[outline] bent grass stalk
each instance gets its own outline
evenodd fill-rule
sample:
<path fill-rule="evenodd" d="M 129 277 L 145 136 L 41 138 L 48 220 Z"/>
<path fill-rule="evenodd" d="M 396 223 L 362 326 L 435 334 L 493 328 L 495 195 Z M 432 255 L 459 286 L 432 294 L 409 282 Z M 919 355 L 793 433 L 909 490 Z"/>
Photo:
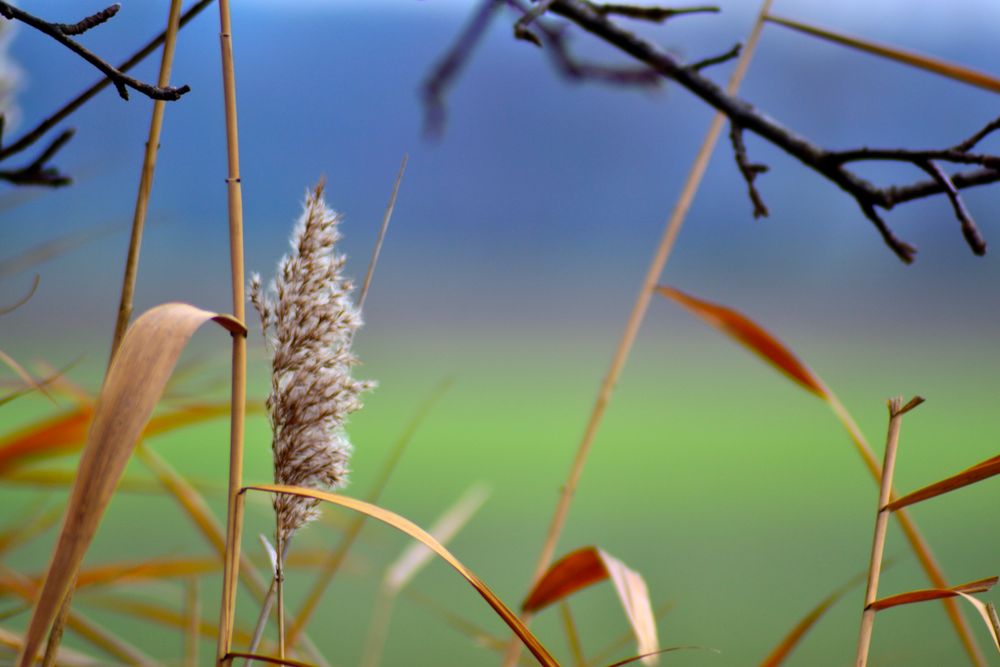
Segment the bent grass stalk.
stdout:
<path fill-rule="evenodd" d="M 601 384 L 582 437 L 562 490 L 531 579 L 531 586 L 542 577 L 553 559 L 558 541 L 567 518 L 571 502 L 588 456 L 619 378 L 646 314 L 655 289 L 701 182 L 725 121 L 725 116 L 718 112 L 714 117 L 662 235 L 607 372 Z M 763 0 L 745 46 L 725 90 L 730 94 L 735 94 L 742 83 L 759 40 L 766 16 L 773 0 Z M 503 662 L 504 667 L 515 667 L 520 650 L 520 643 L 512 637 Z M 530 622 L 531 614 L 523 614 L 525 624 Z"/>

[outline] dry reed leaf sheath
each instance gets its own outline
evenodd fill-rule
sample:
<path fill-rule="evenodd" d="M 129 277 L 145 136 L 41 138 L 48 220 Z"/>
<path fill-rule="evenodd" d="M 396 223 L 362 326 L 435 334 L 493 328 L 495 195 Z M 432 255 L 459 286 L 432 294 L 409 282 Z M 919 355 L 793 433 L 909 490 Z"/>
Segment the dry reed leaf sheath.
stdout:
<path fill-rule="evenodd" d="M 21 667 L 33 665 L 38 651 L 73 580 L 135 445 L 138 441 L 163 390 L 179 355 L 193 333 L 205 322 L 213 320 L 239 336 L 245 333 L 243 325 L 232 318 L 201 310 L 190 305 L 174 303 L 158 306 L 143 314 L 130 328 L 109 370 L 96 405 L 86 445 L 78 469 L 77 479 L 72 491 L 61 531 L 40 596 L 36 603 L 22 653 L 17 664 Z"/>

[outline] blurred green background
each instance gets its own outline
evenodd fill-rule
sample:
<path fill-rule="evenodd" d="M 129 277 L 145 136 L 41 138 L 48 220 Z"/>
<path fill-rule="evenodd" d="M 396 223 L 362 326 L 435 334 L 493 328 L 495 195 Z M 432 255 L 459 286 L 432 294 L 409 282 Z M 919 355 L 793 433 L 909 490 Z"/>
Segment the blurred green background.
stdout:
<path fill-rule="evenodd" d="M 511 39 L 509 15 L 499 19 L 450 94 L 447 132 L 436 142 L 424 140 L 418 86 L 467 20 L 472 3 L 385 0 L 378 2 L 237 3 L 234 17 L 249 269 L 269 275 L 285 246 L 305 188 L 325 174 L 330 203 L 347 216 L 343 227 L 351 274 L 362 277 L 399 158 L 407 151 L 411 160 L 357 343 L 361 376 L 380 382 L 348 427 L 356 449 L 350 494 L 363 497 L 412 413 L 445 377 L 455 383 L 420 426 L 381 503 L 426 527 L 474 481 L 491 485 L 491 500 L 452 544 L 454 552 L 513 606 L 521 598 L 591 404 L 662 226 L 710 119 L 709 110 L 674 85 L 653 94 L 562 82 L 538 50 Z M 828 407 L 671 303 L 654 301 L 584 473 L 559 552 L 595 543 L 645 575 L 655 603 L 674 605 L 659 624 L 663 644 L 717 648 L 668 654 L 664 665 L 756 665 L 809 608 L 867 565 L 877 491 Z M 783 339 L 839 394 L 880 454 L 889 395 L 919 393 L 929 401 L 905 419 L 896 487 L 911 490 L 997 454 L 997 256 L 972 257 L 944 200 L 908 204 L 886 216 L 898 233 L 922 249 L 914 266 L 901 266 L 847 197 L 770 147 L 749 137 L 750 156 L 773 167 L 758 183 L 773 215 L 755 222 L 728 148 L 720 146 L 663 279 L 683 290 L 740 309 Z M 150 103 L 138 97 L 126 104 L 107 91 L 71 119 L 80 132 L 56 162 L 77 181 L 61 191 L 5 191 L 0 266 L 48 241 L 103 224 L 116 231 L 27 271 L 0 273 L 3 303 L 17 299 L 39 272 L 41 285 L 32 302 L 0 320 L 0 348 L 24 363 L 71 364 L 71 379 L 96 391 L 109 345 Z M 746 99 L 826 146 L 944 146 L 958 142 L 998 114 L 994 95 L 769 26 L 744 86 Z M 229 311 L 222 114 L 214 7 L 182 32 L 174 80 L 192 85 L 192 93 L 168 109 L 137 294 L 137 312 L 168 299 Z M 993 29 L 1000 11 L 993 3 L 845 2 L 832 7 L 778 0 L 774 12 L 990 70 L 1000 57 Z M 357 665 L 380 575 L 408 542 L 387 528 L 370 525 L 309 629 L 333 665 Z M 994 481 L 916 507 L 914 515 L 955 583 L 1000 573 Z M 92 564 L 210 552 L 171 498 L 144 493 L 117 496 L 86 562 Z M 22 28 L 11 41 L 10 56 L 22 69 L 15 136 L 94 80 L 94 73 L 50 41 Z M 963 665 L 963 656 L 939 604 L 889 610 L 876 621 L 873 665 Z M 497 664 L 498 659 L 419 604 L 404 598 L 396 607 L 383 665 Z M 756 8 L 750 2 L 723 2 L 722 13 L 636 28 L 686 59 L 722 52 L 746 34 Z M 228 438 L 224 419 L 148 441 L 186 476 L 204 481 L 220 518 Z M 852 663 L 862 591 L 855 587 L 807 638 L 788 664 L 841 667 Z M 118 18 L 86 38 L 89 47 L 117 61 L 160 28 L 164 4 L 125 2 Z M 433 563 L 412 587 L 502 638 L 505 629 L 470 587 L 442 563 Z M 197 398 L 225 399 L 229 337 L 206 328 L 183 358 L 200 370 L 179 386 Z M 606 583 L 573 600 L 585 648 L 594 654 L 628 627 Z M 180 635 L 100 609 L 82 592 L 75 607 L 165 661 L 180 664 Z M 58 508 L 66 493 L 0 485 L 0 520 L 8 526 L 43 502 Z M 885 594 L 926 585 L 895 527 L 886 552 L 899 561 L 882 579 Z M 269 430 L 259 414 L 248 423 L 246 480 L 270 480 Z M 52 531 L 3 557 L 3 564 L 27 574 L 42 571 L 55 537 Z M 5 434 L 54 412 L 46 401 L 29 396 L 2 407 Z M 328 511 L 331 520 L 302 531 L 292 550 L 331 549 L 348 514 Z M 969 191 L 967 201 L 991 242 L 1000 189 Z M 272 533 L 268 504 L 251 503 L 244 548 L 263 564 L 257 533 Z M 268 382 L 265 352 L 251 326 L 251 396 L 264 398 Z M 122 589 L 182 609 L 183 585 L 173 582 Z M 569 657 L 553 610 L 538 617 L 537 632 L 561 658 Z M 49 0 L 31 4 L 39 15 L 68 20 L 90 9 Z M 580 34 L 571 46 L 587 59 L 619 58 Z M 216 576 L 202 581 L 204 618 L 217 618 Z M 907 182 L 921 175 L 888 167 L 864 172 L 883 182 Z M 293 610 L 312 579 L 298 571 L 289 583 Z M 240 589 L 241 627 L 256 617 L 254 602 Z M 970 615 L 982 647 L 989 648 L 986 630 Z M 156 77 L 152 60 L 136 70 L 145 80 Z M 24 612 L 1 625 L 22 629 Z M 209 665 L 214 643 L 205 641 L 201 656 Z"/>

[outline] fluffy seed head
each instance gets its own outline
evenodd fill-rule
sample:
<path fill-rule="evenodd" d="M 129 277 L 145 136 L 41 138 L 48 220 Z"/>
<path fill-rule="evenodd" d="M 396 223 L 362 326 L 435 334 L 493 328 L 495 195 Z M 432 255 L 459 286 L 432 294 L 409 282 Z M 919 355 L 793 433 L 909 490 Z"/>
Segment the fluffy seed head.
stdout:
<path fill-rule="evenodd" d="M 260 277 L 254 273 L 250 286 L 250 298 L 259 315 L 272 359 L 272 384 L 266 405 L 273 433 L 274 477 L 276 483 L 322 489 L 336 489 L 346 485 L 351 445 L 343 428 L 348 415 L 362 407 L 360 395 L 374 386 L 372 382 L 353 379 L 350 371 L 357 361 L 350 351 L 353 336 L 363 322 L 350 297 L 353 285 L 342 273 L 346 257 L 335 252 L 340 218 L 322 199 L 322 183 L 307 194 L 303 212 L 291 236 L 291 252 L 280 260 L 277 273 L 267 292 L 262 289 Z M 319 514 L 316 500 L 278 494 L 273 498 L 279 533 L 285 538 Z"/>

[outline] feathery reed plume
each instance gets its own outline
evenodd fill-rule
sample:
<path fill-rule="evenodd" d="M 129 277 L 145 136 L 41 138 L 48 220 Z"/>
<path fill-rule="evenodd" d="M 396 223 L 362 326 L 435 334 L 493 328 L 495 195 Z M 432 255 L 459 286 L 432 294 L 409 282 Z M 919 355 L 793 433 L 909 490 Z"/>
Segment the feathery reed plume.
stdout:
<path fill-rule="evenodd" d="M 363 322 L 350 297 L 354 284 L 342 274 L 346 258 L 333 250 L 340 237 L 338 229 L 340 215 L 329 209 L 323 199 L 323 183 L 307 194 L 303 214 L 297 222 L 291 238 L 292 251 L 281 260 L 269 294 L 263 291 L 259 275 L 251 277 L 250 298 L 259 314 L 272 357 L 272 388 L 266 404 L 273 432 L 275 483 L 321 489 L 338 489 L 346 484 L 351 446 L 343 427 L 347 416 L 361 407 L 360 395 L 374 386 L 372 382 L 352 379 L 350 368 L 358 362 L 349 350 L 354 334 Z M 296 529 L 319 515 L 315 500 L 278 494 L 274 499 L 279 535 L 286 540 Z"/>
<path fill-rule="evenodd" d="M 340 238 L 338 227 L 340 219 L 324 202 L 322 181 L 306 197 L 303 214 L 297 222 L 291 238 L 292 251 L 281 260 L 268 294 L 263 291 L 258 274 L 251 277 L 250 298 L 259 314 L 272 361 L 272 387 L 266 403 L 273 434 L 274 478 L 277 484 L 332 491 L 346 485 L 351 445 L 343 428 L 348 415 L 361 408 L 360 394 L 373 388 L 374 383 L 351 378 L 351 368 L 358 362 L 350 350 L 354 334 L 363 322 L 350 296 L 354 284 L 342 274 L 346 257 L 333 251 Z M 278 611 L 279 658 L 284 656 L 283 562 L 291 536 L 301 526 L 319 516 L 316 499 L 277 493 L 272 500 L 276 515 L 277 560 L 275 570 Z"/>

